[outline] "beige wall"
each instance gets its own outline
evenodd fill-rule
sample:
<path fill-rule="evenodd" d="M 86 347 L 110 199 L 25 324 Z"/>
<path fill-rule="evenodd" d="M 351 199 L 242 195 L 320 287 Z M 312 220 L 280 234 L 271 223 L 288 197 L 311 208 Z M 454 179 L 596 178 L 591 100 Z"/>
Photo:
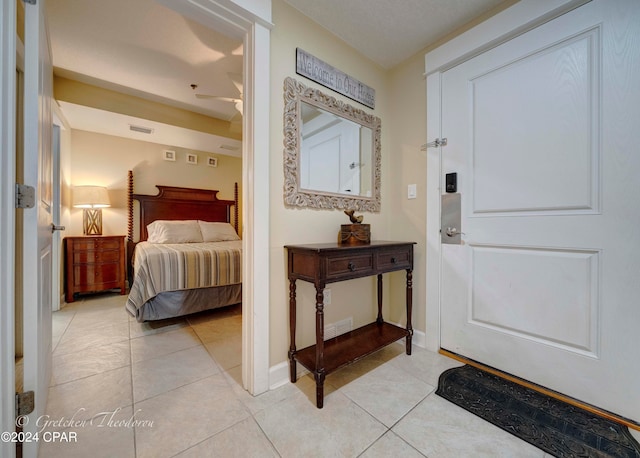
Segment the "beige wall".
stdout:
<path fill-rule="evenodd" d="M 271 200 L 270 365 L 274 366 L 286 360 L 289 342 L 288 331 L 288 285 L 284 245 L 334 241 L 340 224 L 348 222 L 341 211 L 314 210 L 285 208 L 282 197 L 283 173 L 282 166 L 283 144 L 283 102 L 282 87 L 284 78 L 290 76 L 376 115 L 382 119 L 382 211 L 378 214 L 365 213 L 365 221 L 371 224 L 372 239 L 415 241 L 413 283 L 413 326 L 416 331 L 425 332 L 426 314 L 426 152 L 420 149 L 426 142 L 426 84 L 424 76 L 424 55 L 429 51 L 512 5 L 519 0 L 507 0 L 496 8 L 447 35 L 437 43 L 420 51 L 390 71 L 381 68 L 280 0 L 273 0 L 273 29 L 271 37 Z M 371 110 L 295 74 L 295 47 L 301 48 L 370 86 L 376 90 L 376 110 Z M 356 328 L 375 317 L 374 303 L 375 287 L 373 278 L 331 284 L 332 304 L 325 307 L 325 323 L 332 323 L 353 315 Z M 297 282 L 298 301 L 297 348 L 312 344 L 314 339 L 315 290 L 311 284 Z M 404 300 L 405 275 L 401 272 L 385 276 L 385 320 L 405 324 Z M 417 199 L 407 199 L 408 184 L 417 184 Z"/>
<path fill-rule="evenodd" d="M 316 210 L 285 207 L 283 200 L 283 84 L 285 77 L 294 77 L 307 86 L 313 87 L 375 115 L 382 119 L 382 208 L 380 213 L 364 213 L 364 221 L 371 224 L 372 238 L 379 240 L 393 239 L 395 235 L 391 228 L 394 184 L 391 163 L 396 160 L 391 143 L 390 126 L 391 126 L 388 72 L 362 56 L 343 42 L 280 0 L 274 0 L 273 5 L 273 22 L 275 26 L 271 35 L 271 79 L 270 216 L 271 295 L 270 306 L 270 365 L 274 366 L 286 360 L 289 343 L 288 281 L 286 277 L 286 254 L 284 245 L 335 241 L 340 225 L 349 222 L 341 210 Z M 297 46 L 355 78 L 376 89 L 376 110 L 371 110 L 297 75 L 295 71 L 295 50 Z M 332 304 L 325 306 L 325 324 L 332 323 L 351 316 L 356 328 L 375 319 L 375 277 L 329 285 L 332 292 Z M 311 284 L 298 281 L 297 347 L 301 348 L 315 341 L 315 290 Z M 395 273 L 384 277 L 398 276 L 404 278 L 404 273 Z M 386 298 L 391 295 L 387 287 Z"/>
<path fill-rule="evenodd" d="M 392 184 L 389 192 L 394 203 L 391 210 L 391 234 L 393 238 L 401 240 L 412 240 L 418 242 L 414 249 L 414 292 L 413 329 L 424 332 L 427 318 L 426 313 L 426 236 L 426 223 L 427 217 L 426 194 L 427 152 L 419 149 L 428 141 L 426 137 L 426 80 L 424 76 L 425 54 L 519 1 L 507 0 L 500 5 L 453 31 L 434 44 L 420 51 L 389 72 L 390 119 L 388 132 L 391 138 L 391 149 L 389 153 L 393 155 L 388 172 L 391 176 Z M 392 278 L 391 288 L 395 297 L 405 288 L 404 279 L 396 276 Z M 401 308 L 395 307 L 388 316 L 391 321 L 402 322 L 403 315 Z M 417 184 L 417 199 L 407 200 L 407 184 Z"/>
<path fill-rule="evenodd" d="M 426 144 L 426 89 L 424 76 L 424 54 L 419 53 L 390 72 L 390 82 L 389 91 L 392 115 L 388 123 L 391 146 L 388 154 L 392 156 L 387 172 L 391 177 L 391 186 L 387 191 L 392 202 L 390 219 L 391 235 L 394 239 L 415 241 L 414 254 L 413 289 L 413 326 L 415 330 L 425 332 L 426 290 L 425 286 L 426 250 L 426 152 L 421 150 L 421 145 Z M 405 288 L 405 279 L 396 275 L 392 280 L 391 289 L 394 295 L 399 297 Z M 389 315 L 390 321 L 404 322 L 401 308 L 395 306 Z M 407 188 L 409 184 L 416 184 L 418 196 L 414 199 L 407 199 Z"/>
<path fill-rule="evenodd" d="M 107 186 L 112 206 L 103 210 L 103 235 L 127 235 L 127 170 L 134 170 L 134 192 L 155 195 L 158 191 L 155 184 L 220 190 L 218 197 L 225 200 L 234 200 L 234 183 L 238 182 L 241 195 L 242 160 L 239 158 L 188 150 L 198 155 L 198 165 L 187 164 L 185 157 L 187 150 L 169 146 L 77 130 L 72 130 L 70 142 L 70 186 L 87 185 Z M 70 208 L 69 225 L 64 235 L 82 235 L 82 210 Z M 164 161 L 162 153 L 166 148 L 176 151 L 176 162 Z M 209 167 L 205 161 L 208 156 L 218 157 L 218 167 Z"/>
<path fill-rule="evenodd" d="M 242 139 L 241 132 L 235 130 L 230 122 L 183 109 L 129 95 L 54 75 L 54 96 L 56 100 L 62 101 L 149 120 L 157 122 L 189 129 L 238 140 Z"/>

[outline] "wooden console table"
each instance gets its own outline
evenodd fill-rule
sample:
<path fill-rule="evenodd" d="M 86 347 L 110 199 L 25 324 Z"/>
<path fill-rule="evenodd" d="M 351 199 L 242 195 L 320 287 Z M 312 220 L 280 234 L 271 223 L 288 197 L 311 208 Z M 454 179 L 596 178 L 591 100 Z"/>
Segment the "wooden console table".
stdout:
<path fill-rule="evenodd" d="M 288 276 L 290 284 L 289 308 L 290 314 L 290 349 L 288 353 L 290 364 L 290 378 L 292 383 L 297 382 L 296 361 L 314 374 L 316 382 L 316 403 L 318 408 L 323 408 L 324 390 L 324 382 L 326 375 L 346 365 L 354 362 L 398 340 L 406 337 L 406 354 L 410 356 L 413 331 L 411 324 L 412 300 L 413 242 L 400 242 L 376 241 L 366 245 L 339 245 L 335 243 L 286 246 L 288 253 Z M 324 342 L 324 290 L 327 283 L 377 275 L 377 297 L 378 313 L 376 321 Z M 314 284 L 316 289 L 316 344 L 300 350 L 296 349 L 295 341 L 296 327 L 296 280 L 306 281 Z M 384 322 L 382 315 L 382 274 L 406 269 L 406 329 Z"/>

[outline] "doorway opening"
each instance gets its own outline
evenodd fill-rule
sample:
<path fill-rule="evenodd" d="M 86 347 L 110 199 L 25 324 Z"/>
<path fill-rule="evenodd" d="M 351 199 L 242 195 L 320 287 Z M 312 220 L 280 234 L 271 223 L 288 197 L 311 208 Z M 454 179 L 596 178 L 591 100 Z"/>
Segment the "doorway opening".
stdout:
<path fill-rule="evenodd" d="M 268 266 L 268 238 L 262 243 L 255 243 L 255 234 L 259 233 L 261 241 L 268 236 L 268 153 L 269 137 L 268 104 L 269 80 L 262 75 L 258 82 L 253 75 L 257 60 L 265 61 L 269 51 L 269 23 L 237 8 L 232 11 L 226 6 L 216 6 L 212 1 L 206 14 L 189 2 L 172 2 L 171 8 L 188 18 L 195 19 L 213 29 L 222 24 L 225 31 L 242 41 L 244 48 L 244 88 L 242 164 L 242 210 L 244 255 L 243 266 L 243 308 L 247 311 L 243 315 L 243 378 L 245 388 L 255 395 L 267 390 L 269 386 L 268 337 Z M 259 103 L 253 100 L 258 95 Z"/>

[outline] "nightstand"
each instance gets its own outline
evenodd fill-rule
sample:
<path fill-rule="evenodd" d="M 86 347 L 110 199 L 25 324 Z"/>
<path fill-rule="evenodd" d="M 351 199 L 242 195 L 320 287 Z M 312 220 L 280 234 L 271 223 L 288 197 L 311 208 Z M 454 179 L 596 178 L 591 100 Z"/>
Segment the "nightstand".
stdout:
<path fill-rule="evenodd" d="M 74 302 L 74 294 L 80 292 L 96 292 L 119 288 L 122 295 L 126 294 L 125 236 L 90 236 L 68 237 L 64 239 L 66 257 L 65 261 L 66 279 L 66 303 Z"/>

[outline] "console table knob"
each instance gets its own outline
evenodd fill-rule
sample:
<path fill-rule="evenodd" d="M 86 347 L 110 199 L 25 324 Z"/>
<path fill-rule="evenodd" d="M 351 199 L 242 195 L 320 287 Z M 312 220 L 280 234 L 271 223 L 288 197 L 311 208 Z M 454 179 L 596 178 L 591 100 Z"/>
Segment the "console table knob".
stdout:
<path fill-rule="evenodd" d="M 351 262 L 349 262 L 348 267 L 349 270 L 352 271 L 352 272 L 356 270 L 356 265 Z"/>

